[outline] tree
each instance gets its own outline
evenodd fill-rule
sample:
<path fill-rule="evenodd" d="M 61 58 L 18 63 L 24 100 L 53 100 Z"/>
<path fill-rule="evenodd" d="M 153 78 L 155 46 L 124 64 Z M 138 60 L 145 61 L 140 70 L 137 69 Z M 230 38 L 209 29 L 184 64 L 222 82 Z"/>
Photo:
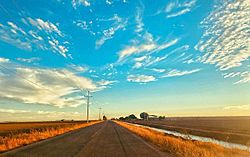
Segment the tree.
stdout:
<path fill-rule="evenodd" d="M 125 118 L 124 117 L 120 117 L 119 120 L 125 120 Z"/>
<path fill-rule="evenodd" d="M 129 115 L 128 118 L 130 120 L 132 120 L 139 119 L 133 114 Z"/>
<path fill-rule="evenodd" d="M 165 119 L 165 116 L 159 116 L 159 120 L 161 120 Z"/>
<path fill-rule="evenodd" d="M 140 115 L 140 118 L 144 120 L 147 120 L 149 115 L 148 113 L 144 112 L 143 111 Z"/>

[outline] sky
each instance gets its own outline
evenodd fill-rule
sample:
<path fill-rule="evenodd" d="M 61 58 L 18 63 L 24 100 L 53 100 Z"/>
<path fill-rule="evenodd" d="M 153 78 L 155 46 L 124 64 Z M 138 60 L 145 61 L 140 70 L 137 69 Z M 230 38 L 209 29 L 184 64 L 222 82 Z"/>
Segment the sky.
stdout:
<path fill-rule="evenodd" d="M 134 112 L 137 116 L 144 111 L 150 114 L 173 116 L 250 116 L 250 19 L 250 0 L 216 0 L 212 1 L 196 0 L 91 0 L 52 0 L 48 1 L 18 0 L 11 1 L 0 1 L 0 121 L 26 121 L 72 119 L 86 119 L 86 90 L 91 91 L 90 118 L 97 119 L 99 111 L 109 118 L 129 115 Z"/>

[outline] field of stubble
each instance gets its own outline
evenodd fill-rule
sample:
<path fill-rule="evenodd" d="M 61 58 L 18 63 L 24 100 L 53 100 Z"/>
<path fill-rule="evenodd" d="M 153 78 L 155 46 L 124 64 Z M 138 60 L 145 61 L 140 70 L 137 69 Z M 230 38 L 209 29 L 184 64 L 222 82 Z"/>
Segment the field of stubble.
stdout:
<path fill-rule="evenodd" d="M 141 120 L 133 121 L 135 123 L 142 124 L 158 128 L 164 129 L 181 132 L 182 133 L 196 135 L 205 137 L 209 137 L 220 140 L 229 142 L 242 144 L 250 146 L 250 117 L 179 117 L 177 118 L 168 118 L 164 120 L 153 120 L 145 121 Z"/>

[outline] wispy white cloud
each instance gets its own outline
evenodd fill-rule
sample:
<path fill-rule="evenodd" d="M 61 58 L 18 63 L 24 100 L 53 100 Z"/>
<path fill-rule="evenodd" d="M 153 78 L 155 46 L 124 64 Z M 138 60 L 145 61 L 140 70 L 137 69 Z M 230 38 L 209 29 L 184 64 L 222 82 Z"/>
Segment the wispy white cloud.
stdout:
<path fill-rule="evenodd" d="M 72 68 L 72 71 L 74 71 L 78 73 L 82 73 L 88 71 L 89 69 L 89 67 L 87 66 L 77 65 L 73 64 L 69 64 L 68 66 L 71 70 Z"/>
<path fill-rule="evenodd" d="M 167 14 L 166 18 L 171 18 L 179 16 L 187 13 L 191 11 L 195 5 L 196 4 L 196 0 L 192 0 L 192 1 L 181 2 L 183 3 L 176 1 L 172 1 L 168 3 L 164 10 L 165 14 L 166 12 Z M 160 12 L 159 10 L 158 12 Z"/>
<path fill-rule="evenodd" d="M 250 110 L 250 105 L 233 105 L 231 106 L 227 106 L 223 108 L 226 110 Z"/>
<path fill-rule="evenodd" d="M 189 8 L 184 8 L 186 9 L 181 10 L 178 12 L 170 14 L 165 17 L 170 18 L 182 15 L 187 13 L 191 11 Z"/>
<path fill-rule="evenodd" d="M 77 9 L 77 7 L 82 6 L 89 7 L 91 5 L 89 1 L 87 0 L 72 0 L 72 2 L 71 2 L 74 9 Z"/>
<path fill-rule="evenodd" d="M 157 80 L 154 76 L 148 75 L 130 75 L 127 77 L 127 81 L 131 82 L 144 83 L 155 81 Z"/>
<path fill-rule="evenodd" d="M 250 83 L 250 72 L 248 71 L 244 71 L 246 72 L 241 72 L 240 76 L 240 80 L 234 83 L 235 84 L 248 83 Z"/>
<path fill-rule="evenodd" d="M 88 30 L 89 29 L 89 25 L 93 24 L 92 23 L 92 21 L 86 22 L 88 21 L 78 20 L 77 21 L 73 21 L 73 25 L 74 24 L 84 30 Z"/>
<path fill-rule="evenodd" d="M 161 62 L 166 61 L 166 59 L 172 55 L 173 54 L 177 54 L 182 53 L 188 50 L 189 48 L 189 46 L 188 45 L 185 45 L 181 46 L 167 53 L 162 56 L 146 56 L 146 58 L 147 59 L 143 60 L 143 66 L 147 67 L 152 66 Z M 171 46 L 175 44 L 175 42 L 176 44 L 178 40 L 174 39 L 176 40 L 172 40 L 171 42 L 167 42 L 167 43 L 163 45 L 166 45 L 161 47 L 165 47 L 167 45 Z"/>
<path fill-rule="evenodd" d="M 59 52 L 62 56 L 66 57 L 66 53 L 68 52 L 68 48 L 64 47 L 66 46 L 60 45 L 60 44 L 58 40 L 54 39 L 53 40 L 49 40 L 48 42 L 52 49 L 52 51 Z"/>
<path fill-rule="evenodd" d="M 57 28 L 57 26 L 49 21 L 45 21 L 39 18 L 35 19 L 33 19 L 29 17 L 28 18 L 28 22 L 29 20 L 30 24 L 36 27 L 40 30 L 43 30 L 47 32 L 48 33 L 54 32 L 58 34 L 59 36 L 63 36 L 61 31 Z"/>
<path fill-rule="evenodd" d="M 143 65 L 144 64 L 140 62 L 136 62 L 133 67 L 135 69 L 141 68 Z"/>
<path fill-rule="evenodd" d="M 9 113 L 27 113 L 32 111 L 29 110 L 22 110 L 8 109 L 0 108 L 0 112 Z"/>
<path fill-rule="evenodd" d="M 137 8 L 136 16 L 135 17 L 136 27 L 135 32 L 138 33 L 142 32 L 144 30 L 143 26 L 144 28 L 144 24 L 142 20 L 143 10 L 139 8 Z"/>
<path fill-rule="evenodd" d="M 200 23 L 204 29 L 204 33 L 200 41 L 195 47 L 198 50 L 205 54 L 198 60 L 203 63 L 210 64 L 214 64 L 221 70 L 228 70 L 237 67 L 242 66 L 243 62 L 249 58 L 250 54 L 250 39 L 249 37 L 250 23 L 247 17 L 250 15 L 250 9 L 249 11 L 250 3 L 244 0 L 240 0 L 238 1 L 224 1 L 222 5 L 217 5 L 207 18 L 206 18 Z"/>
<path fill-rule="evenodd" d="M 137 46 L 131 46 L 127 47 L 119 52 L 119 56 L 120 60 L 124 58 L 125 57 L 130 56 L 134 54 L 137 54 L 143 52 L 148 52 L 154 50 L 156 47 L 156 45 L 152 43 L 148 44 L 144 44 Z"/>
<path fill-rule="evenodd" d="M 241 74 L 241 72 L 229 72 L 231 73 L 227 73 L 223 74 L 223 77 L 226 78 L 232 78 Z"/>
<path fill-rule="evenodd" d="M 162 78 L 169 77 L 173 77 L 186 75 L 194 73 L 200 71 L 201 69 L 186 70 L 182 71 L 175 69 L 172 70 L 163 75 Z"/>
<path fill-rule="evenodd" d="M 105 0 L 106 4 L 111 5 L 113 2 L 110 0 L 106 0 L 106 2 Z"/>
<path fill-rule="evenodd" d="M 215 5 L 214 11 L 213 11 L 201 22 L 201 26 L 205 29 L 203 35 L 198 43 L 194 48 L 204 53 L 201 56 L 197 61 L 207 64 L 214 64 L 219 70 L 224 71 L 228 71 L 224 78 L 232 78 L 237 76 L 241 79 L 233 84 L 245 83 L 249 83 L 249 72 L 240 72 L 243 71 L 239 69 L 239 67 L 243 68 L 247 66 L 247 61 L 250 56 L 250 40 L 249 36 L 250 24 L 249 20 L 246 17 L 250 15 L 250 9 L 249 11 L 250 4 L 248 1 L 241 0 L 237 1 L 224 1 L 218 5 Z M 233 70 L 234 72 L 230 71 Z"/>
<path fill-rule="evenodd" d="M 117 81 L 104 80 L 100 80 L 102 81 L 97 82 L 98 84 L 104 86 L 111 85 L 117 82 Z"/>
<path fill-rule="evenodd" d="M 28 32 L 34 39 L 36 39 L 40 41 L 45 40 L 35 32 L 31 30 Z"/>
<path fill-rule="evenodd" d="M 0 76 L 0 88 L 5 90 L 0 90 L 0 97 L 2 98 L 11 99 L 22 103 L 39 104 L 50 105 L 60 107 L 74 107 L 78 106 L 84 102 L 82 96 L 78 96 L 77 92 L 81 89 L 87 89 L 93 91 L 100 90 L 101 86 L 100 86 L 90 79 L 82 76 L 77 75 L 67 69 L 47 69 L 34 67 L 32 68 L 14 64 L 12 63 L 8 63 L 8 68 L 16 72 L 14 73 L 10 73 L 4 69 Z"/>
<path fill-rule="evenodd" d="M 134 61 L 139 62 L 140 62 L 146 59 L 148 57 L 146 56 L 140 56 L 142 57 L 134 58 Z"/>
<path fill-rule="evenodd" d="M 0 56 L 0 63 L 5 63 L 9 62 L 9 59 L 5 58 L 1 58 Z"/>
<path fill-rule="evenodd" d="M 34 62 L 42 60 L 41 59 L 37 57 L 32 57 L 30 58 L 17 58 L 18 61 L 29 63 L 33 63 Z"/>
<path fill-rule="evenodd" d="M 12 109 L 5 108 L 0 108 L 0 117 L 1 121 L 27 121 L 40 120 L 44 120 L 45 116 L 47 120 L 55 120 L 64 119 L 68 120 L 77 119 L 82 119 L 82 113 L 78 112 L 67 112 L 59 111 L 33 110 Z M 24 115 L 25 113 L 25 117 Z"/>
<path fill-rule="evenodd" d="M 98 48 L 104 44 L 106 40 L 112 39 L 116 32 L 120 30 L 125 30 L 128 22 L 128 19 L 126 18 L 122 18 L 117 15 L 118 14 L 113 14 L 115 15 L 111 18 L 106 20 L 107 21 L 114 21 L 110 28 L 106 29 L 102 31 L 103 36 L 99 39 L 96 42 L 96 48 Z M 104 19 L 103 21 L 105 21 Z"/>
<path fill-rule="evenodd" d="M 168 13 L 172 11 L 176 6 L 176 3 L 174 2 L 169 2 L 166 6 L 164 11 Z"/>
<path fill-rule="evenodd" d="M 171 46 L 172 46 L 178 42 L 178 39 L 174 39 L 174 40 L 160 44 L 159 45 L 154 42 L 150 42 L 141 44 L 142 45 L 137 45 L 129 46 L 119 52 L 119 60 L 125 59 L 124 58 L 135 54 L 139 54 L 143 52 L 152 52 L 150 53 L 158 52 Z"/>
<path fill-rule="evenodd" d="M 46 21 L 40 18 L 33 18 L 30 17 L 23 19 L 22 20 L 26 27 L 28 25 L 29 31 L 24 25 L 20 24 L 19 25 L 10 21 L 5 25 L 1 24 L 0 27 L 0 40 L 15 46 L 21 49 L 29 50 L 30 51 L 36 49 L 50 51 L 52 51 L 56 53 L 59 53 L 65 57 L 68 55 L 66 54 L 68 51 L 67 45 L 64 39 L 65 37 L 61 31 L 59 30 L 58 26 L 49 21 Z M 58 41 L 63 41 L 61 42 Z"/>
<path fill-rule="evenodd" d="M 150 70 L 160 73 L 162 73 L 166 71 L 165 69 L 154 68 Z"/>
<path fill-rule="evenodd" d="M 21 49 L 31 50 L 32 46 L 32 43 L 26 38 L 22 38 L 24 37 L 28 34 L 27 33 L 23 33 L 17 30 L 21 29 L 21 28 L 16 26 L 15 24 L 11 25 L 12 22 L 6 22 L 8 23 L 7 25 L 1 24 L 0 25 L 0 40 L 4 41 L 5 42 L 15 46 Z M 14 27 L 12 26 L 15 25 Z"/>

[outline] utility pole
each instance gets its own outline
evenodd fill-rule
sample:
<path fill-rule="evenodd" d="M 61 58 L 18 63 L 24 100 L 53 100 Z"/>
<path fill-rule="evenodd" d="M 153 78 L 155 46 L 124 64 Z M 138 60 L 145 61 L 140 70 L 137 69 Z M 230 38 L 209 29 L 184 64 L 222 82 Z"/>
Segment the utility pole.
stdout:
<path fill-rule="evenodd" d="M 87 97 L 87 124 L 89 121 L 89 102 L 90 102 L 89 98 L 93 96 L 90 96 L 90 92 L 88 91 L 87 90 L 87 95 L 84 96 Z"/>
<path fill-rule="evenodd" d="M 101 120 L 101 109 L 103 108 L 99 107 L 99 120 Z"/>

